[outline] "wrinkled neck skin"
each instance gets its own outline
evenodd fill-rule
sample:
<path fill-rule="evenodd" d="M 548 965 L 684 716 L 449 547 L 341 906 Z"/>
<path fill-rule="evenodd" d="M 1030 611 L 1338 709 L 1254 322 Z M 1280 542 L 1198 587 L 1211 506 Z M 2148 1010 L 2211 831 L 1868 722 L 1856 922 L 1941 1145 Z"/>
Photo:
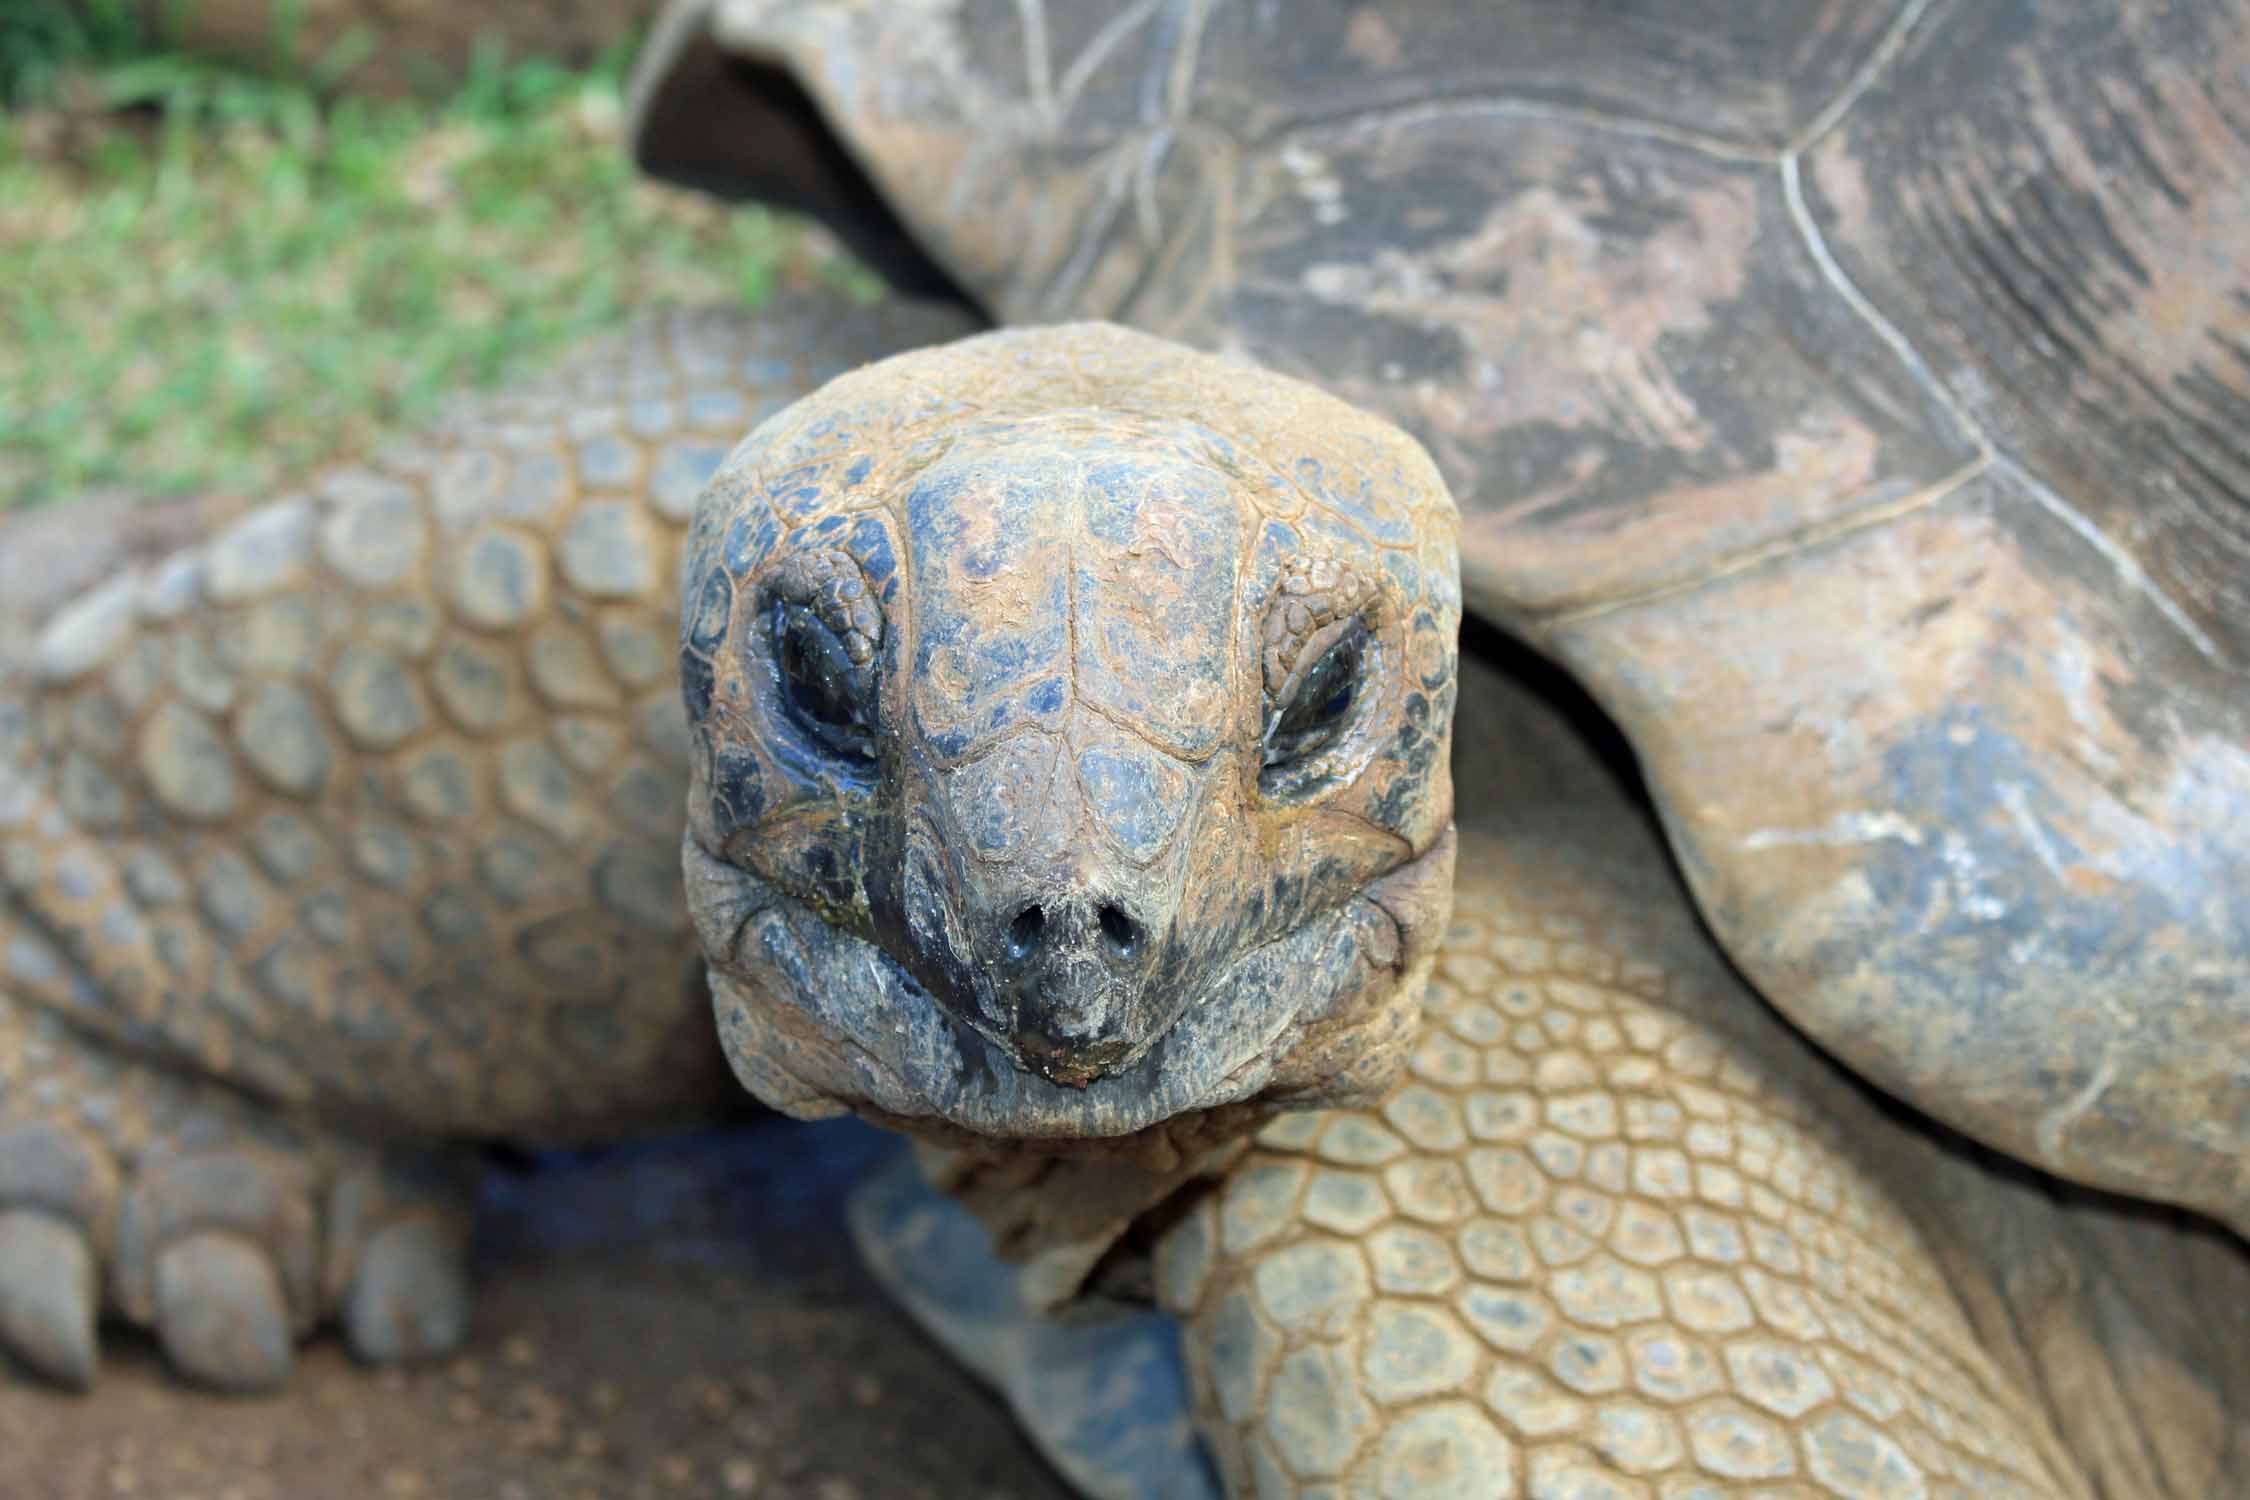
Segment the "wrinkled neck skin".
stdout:
<path fill-rule="evenodd" d="M 688 548 L 682 675 L 695 754 L 683 866 L 725 1051 L 744 1085 L 773 1107 L 804 1117 L 850 1112 L 977 1155 L 1122 1156 L 1162 1173 L 1199 1158 L 1281 1108 L 1371 1100 L 1402 1064 L 1450 904 L 1453 846 L 1448 758 L 1458 617 L 1448 502 L 1430 479 L 1444 531 L 1381 544 L 1348 512 L 1375 483 L 1330 461 L 1306 482 L 1351 486 L 1333 515 L 1305 502 L 1225 435 L 1183 415 L 1062 407 L 999 420 L 981 412 L 923 439 L 807 466 L 792 449 L 869 422 L 862 407 L 823 418 L 818 395 L 798 428 L 755 433 L 711 485 Z M 841 514 L 822 514 L 833 483 L 855 497 Z"/>

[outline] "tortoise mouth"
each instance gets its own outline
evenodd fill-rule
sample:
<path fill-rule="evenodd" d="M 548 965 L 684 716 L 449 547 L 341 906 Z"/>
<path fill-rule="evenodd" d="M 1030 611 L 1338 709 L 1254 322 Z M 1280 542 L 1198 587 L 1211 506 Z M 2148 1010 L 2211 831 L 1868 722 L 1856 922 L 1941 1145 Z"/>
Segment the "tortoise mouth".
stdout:
<path fill-rule="evenodd" d="M 1444 839 L 1336 905 L 1213 969 L 1196 983 L 1170 1024 L 1115 1070 L 1083 1082 L 1054 1080 L 1001 1044 L 960 1022 L 880 945 L 827 923 L 811 906 L 704 849 L 690 834 L 683 856 L 724 1049 L 741 1083 L 768 1105 L 804 1118 L 858 1111 L 903 1127 L 1026 1141 L 1110 1140 L 1185 1114 L 1250 1100 L 1334 1104 L 1362 1101 L 1389 1084 L 1389 1069 L 1367 1069 L 1367 1032 L 1391 1041 L 1419 1001 L 1420 955 L 1444 919 L 1445 901 L 1429 902 L 1428 890 L 1450 888 L 1452 840 Z"/>

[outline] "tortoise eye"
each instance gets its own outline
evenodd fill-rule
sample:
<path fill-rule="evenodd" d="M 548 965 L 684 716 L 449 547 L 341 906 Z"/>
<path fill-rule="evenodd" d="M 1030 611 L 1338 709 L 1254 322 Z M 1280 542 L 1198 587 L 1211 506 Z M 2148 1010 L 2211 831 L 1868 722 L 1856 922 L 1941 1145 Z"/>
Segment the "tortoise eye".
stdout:
<path fill-rule="evenodd" d="M 1354 619 L 1286 688 L 1287 697 L 1272 707 L 1265 736 L 1260 786 L 1269 795 L 1286 795 L 1307 790 L 1322 779 L 1319 763 L 1323 755 L 1343 739 L 1353 720 L 1353 710 L 1362 698 L 1371 636 L 1365 621 Z"/>
<path fill-rule="evenodd" d="M 1336 759 L 1364 715 L 1358 711 L 1369 696 L 1369 677 L 1380 665 L 1377 631 L 1385 610 L 1378 582 L 1347 560 L 1298 556 L 1285 564 L 1260 624 L 1267 709 L 1258 784 L 1268 798 L 1295 798 L 1333 784 L 1347 769 Z"/>
<path fill-rule="evenodd" d="M 811 736 L 838 755 L 862 764 L 875 760 L 870 674 L 852 662 L 841 639 L 811 608 L 784 603 L 776 606 L 775 653 L 790 713 Z"/>
<path fill-rule="evenodd" d="M 818 549 L 790 557 L 780 570 L 772 592 L 773 656 L 788 716 L 817 744 L 858 768 L 872 767 L 876 759 L 876 660 L 883 622 L 857 565 L 848 555 L 833 549 Z"/>

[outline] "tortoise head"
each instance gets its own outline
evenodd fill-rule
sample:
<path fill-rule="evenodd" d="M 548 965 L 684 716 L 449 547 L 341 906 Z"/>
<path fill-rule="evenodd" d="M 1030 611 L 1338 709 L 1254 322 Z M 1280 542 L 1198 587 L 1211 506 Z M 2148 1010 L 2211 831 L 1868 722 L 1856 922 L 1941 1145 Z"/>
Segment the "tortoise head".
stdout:
<path fill-rule="evenodd" d="M 754 1093 L 800 1115 L 844 1110 L 1016 1139 L 1120 1136 L 1225 1103 L 1358 1099 L 1383 1086 L 1401 1055 L 1450 896 L 1451 790 L 1447 767 L 1459 612 L 1454 510 L 1428 457 L 1397 429 L 1303 385 L 1104 325 L 1003 332 L 901 356 L 841 378 L 757 429 L 701 495 L 683 572 L 682 680 L 695 754 L 684 867 L 729 1058 Z"/>

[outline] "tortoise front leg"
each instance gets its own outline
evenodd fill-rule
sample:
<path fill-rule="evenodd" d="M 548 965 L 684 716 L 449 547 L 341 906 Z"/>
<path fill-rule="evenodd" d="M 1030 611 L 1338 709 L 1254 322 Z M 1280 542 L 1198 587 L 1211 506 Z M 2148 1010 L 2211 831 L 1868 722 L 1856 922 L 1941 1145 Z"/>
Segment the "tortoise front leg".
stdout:
<path fill-rule="evenodd" d="M 1186 1320 L 1191 1380 L 1231 1493 L 1264 1497 L 1556 1495 L 1678 1500 L 1788 1493 L 1865 1499 L 1945 1495 L 2072 1497 L 2090 1493 L 2035 1404 L 1988 1356 L 1904 1204 L 1902 1131 L 1786 1031 L 1718 960 L 1646 836 L 1603 839 L 1597 822 L 1551 835 L 1463 836 L 1456 918 L 1410 1078 L 1379 1111 L 1294 1115 L 1268 1128 L 1254 1156 L 1159 1246 L 1159 1293 Z"/>

